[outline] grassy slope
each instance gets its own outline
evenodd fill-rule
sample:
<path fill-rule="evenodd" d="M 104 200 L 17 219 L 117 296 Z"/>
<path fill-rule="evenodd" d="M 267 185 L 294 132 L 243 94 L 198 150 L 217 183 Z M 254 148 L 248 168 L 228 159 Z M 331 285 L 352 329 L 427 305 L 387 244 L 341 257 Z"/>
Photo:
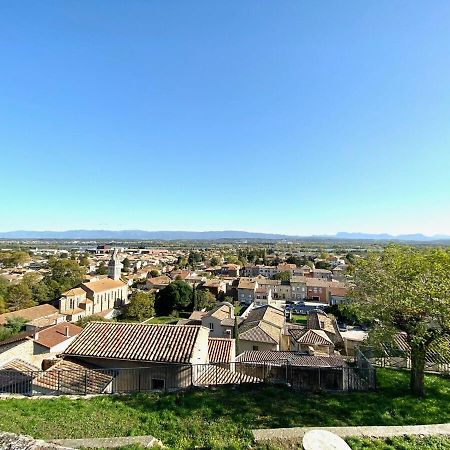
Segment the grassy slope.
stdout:
<path fill-rule="evenodd" d="M 404 437 L 396 437 L 384 439 L 360 439 L 352 438 L 347 440 L 352 449 L 353 450 L 432 450 L 446 450 L 450 448 L 450 436 L 444 436 L 421 437 L 413 436 L 406 436 Z"/>
<path fill-rule="evenodd" d="M 301 325 L 306 325 L 307 321 L 307 315 L 293 314 L 292 315 L 292 322 Z"/>
<path fill-rule="evenodd" d="M 152 319 L 147 321 L 146 323 L 151 324 L 175 324 L 177 323 L 179 319 L 171 316 L 158 316 L 160 317 L 155 317 Z"/>
<path fill-rule="evenodd" d="M 48 399 L 41 400 L 15 399 L 0 401 L 0 430 L 26 433 L 38 438 L 101 437 L 152 434 L 170 447 L 187 449 L 196 446 L 218 449 L 247 448 L 251 443 L 251 428 L 306 426 L 385 425 L 441 423 L 450 421 L 450 379 L 434 376 L 426 376 L 428 395 L 426 399 L 418 400 L 407 393 L 408 373 L 388 370 L 379 370 L 379 392 L 339 394 L 301 394 L 280 386 L 262 386 L 195 390 L 179 393 L 100 397 L 89 400 Z"/>

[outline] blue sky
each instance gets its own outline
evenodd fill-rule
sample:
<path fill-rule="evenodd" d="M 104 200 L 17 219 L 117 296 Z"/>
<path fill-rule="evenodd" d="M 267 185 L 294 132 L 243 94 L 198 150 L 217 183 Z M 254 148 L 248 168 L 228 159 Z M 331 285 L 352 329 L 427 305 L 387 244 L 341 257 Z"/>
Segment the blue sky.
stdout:
<path fill-rule="evenodd" d="M 161 229 L 210 230 L 233 229 L 303 234 L 349 231 L 440 234 L 450 232 L 450 1 L 195 1 L 46 1 L 0 2 L 0 151 L 1 175 L 0 230 L 27 229 Z"/>

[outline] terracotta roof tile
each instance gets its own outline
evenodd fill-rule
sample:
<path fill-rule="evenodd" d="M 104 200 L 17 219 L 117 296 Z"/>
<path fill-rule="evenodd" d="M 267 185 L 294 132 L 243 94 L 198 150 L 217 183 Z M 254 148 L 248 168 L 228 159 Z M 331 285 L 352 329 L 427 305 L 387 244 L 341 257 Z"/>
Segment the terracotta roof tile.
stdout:
<path fill-rule="evenodd" d="M 232 362 L 232 348 L 235 344 L 235 340 L 226 338 L 208 338 L 208 357 L 210 363 L 216 363 L 223 362 L 227 363 Z"/>
<path fill-rule="evenodd" d="M 47 348 L 51 348 L 79 334 L 82 329 L 76 325 L 72 323 L 68 322 L 63 322 L 61 323 L 43 330 L 39 331 L 37 338 L 35 341 L 38 344 Z M 66 335 L 66 330 L 68 330 L 68 335 Z"/>
<path fill-rule="evenodd" d="M 72 356 L 140 361 L 189 363 L 193 355 L 194 347 L 197 342 L 201 326 L 191 325 L 159 325 L 128 323 L 116 323 L 94 322 L 87 325 L 70 346 L 65 350 L 65 355 Z"/>
<path fill-rule="evenodd" d="M 58 309 L 53 306 L 49 304 L 44 304 L 36 306 L 16 311 L 7 313 L 0 315 L 0 325 L 4 325 L 8 318 L 21 317 L 29 321 L 46 317 L 59 314 Z"/>
<path fill-rule="evenodd" d="M 113 280 L 109 278 L 106 278 L 95 281 L 88 282 L 81 285 L 93 292 L 101 292 L 126 286 L 126 283 L 120 280 Z"/>

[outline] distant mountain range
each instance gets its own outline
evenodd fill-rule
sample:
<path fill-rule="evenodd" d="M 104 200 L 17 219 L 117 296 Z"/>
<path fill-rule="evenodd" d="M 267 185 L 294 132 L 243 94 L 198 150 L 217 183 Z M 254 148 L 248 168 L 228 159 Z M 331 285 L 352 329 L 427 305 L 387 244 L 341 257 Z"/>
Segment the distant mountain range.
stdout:
<path fill-rule="evenodd" d="M 411 241 L 422 242 L 450 240 L 450 235 L 442 235 L 426 236 L 422 234 L 411 234 L 399 235 L 359 233 L 340 232 L 333 235 L 296 236 L 279 234 L 227 230 L 223 231 L 159 231 L 125 230 L 116 231 L 106 230 L 79 230 L 57 231 L 33 231 L 17 230 L 19 231 L 0 232 L 0 239 L 54 239 L 109 240 L 243 240 L 247 239 L 266 240 L 368 240 L 391 241 Z"/>

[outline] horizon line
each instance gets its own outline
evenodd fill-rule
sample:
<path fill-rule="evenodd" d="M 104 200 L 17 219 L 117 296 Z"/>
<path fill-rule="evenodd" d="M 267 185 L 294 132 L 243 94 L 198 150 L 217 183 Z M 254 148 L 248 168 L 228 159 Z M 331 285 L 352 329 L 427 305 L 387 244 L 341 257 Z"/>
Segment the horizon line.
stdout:
<path fill-rule="evenodd" d="M 81 232 L 114 232 L 112 233 L 129 232 L 160 233 L 225 233 L 229 232 L 251 234 L 269 234 L 290 237 L 335 237 L 340 234 L 359 235 L 386 235 L 394 237 L 405 236 L 415 236 L 419 235 L 425 237 L 430 238 L 442 236 L 450 237 L 450 233 L 446 234 L 442 233 L 426 234 L 422 232 L 411 232 L 393 233 L 385 231 L 377 232 L 355 231 L 338 231 L 334 233 L 305 234 L 291 233 L 272 231 L 251 231 L 239 229 L 211 229 L 201 230 L 171 229 L 153 229 L 131 228 L 117 229 L 95 228 L 73 228 L 69 229 L 56 230 L 48 229 L 26 229 L 0 230 L 0 234 L 7 233 L 58 233 Z"/>

